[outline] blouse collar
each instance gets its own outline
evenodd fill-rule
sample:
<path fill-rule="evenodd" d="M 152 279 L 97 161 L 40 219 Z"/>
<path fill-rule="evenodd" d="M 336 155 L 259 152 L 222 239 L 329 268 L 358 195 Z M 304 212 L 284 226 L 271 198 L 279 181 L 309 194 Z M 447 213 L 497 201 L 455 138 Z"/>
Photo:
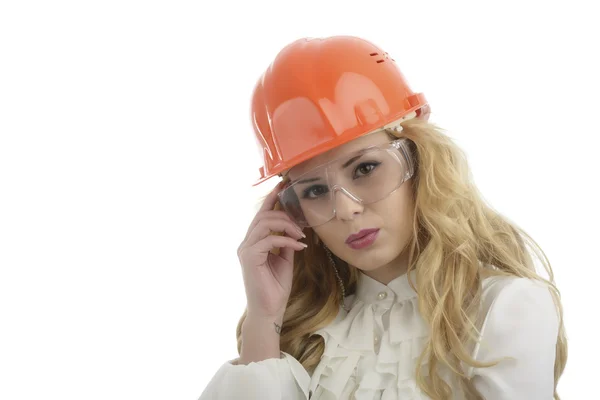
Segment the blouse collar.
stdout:
<path fill-rule="evenodd" d="M 367 304 L 380 303 L 396 303 L 417 297 L 415 290 L 410 286 L 409 279 L 409 274 L 404 274 L 392 280 L 386 285 L 372 278 L 360 271 L 358 277 L 356 293 L 358 299 Z M 410 273 L 411 280 L 416 284 L 416 270 L 413 269 Z"/>

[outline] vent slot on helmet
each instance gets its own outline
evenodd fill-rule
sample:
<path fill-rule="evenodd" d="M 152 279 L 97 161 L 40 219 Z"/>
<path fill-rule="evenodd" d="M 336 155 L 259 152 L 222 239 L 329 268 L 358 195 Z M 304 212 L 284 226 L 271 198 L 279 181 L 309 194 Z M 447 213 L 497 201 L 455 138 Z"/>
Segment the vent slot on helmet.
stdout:
<path fill-rule="evenodd" d="M 395 62 L 395 60 L 391 58 L 387 52 L 384 52 L 383 55 L 383 59 L 380 59 L 375 62 L 380 63 L 386 62 L 385 61 L 385 59 L 389 59 Z M 380 55 L 378 54 L 380 53 L 370 53 L 370 55 L 371 57 Z"/>

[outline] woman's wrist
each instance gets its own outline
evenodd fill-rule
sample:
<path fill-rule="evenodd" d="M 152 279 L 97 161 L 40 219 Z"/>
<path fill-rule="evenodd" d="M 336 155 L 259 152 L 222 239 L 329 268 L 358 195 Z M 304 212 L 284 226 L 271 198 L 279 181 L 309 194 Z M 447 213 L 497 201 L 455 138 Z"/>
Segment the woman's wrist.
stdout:
<path fill-rule="evenodd" d="M 242 327 L 242 342 L 240 358 L 239 364 L 247 364 L 251 362 L 256 362 L 271 358 L 280 358 L 280 336 L 283 317 L 258 316 L 248 313 Z"/>

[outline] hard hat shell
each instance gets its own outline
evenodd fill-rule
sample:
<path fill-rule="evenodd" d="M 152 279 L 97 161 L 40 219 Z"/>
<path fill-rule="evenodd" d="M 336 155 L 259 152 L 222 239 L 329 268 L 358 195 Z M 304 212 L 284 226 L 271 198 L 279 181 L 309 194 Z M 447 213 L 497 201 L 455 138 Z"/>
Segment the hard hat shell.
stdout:
<path fill-rule="evenodd" d="M 253 92 L 251 106 L 251 120 L 263 161 L 257 184 L 283 172 L 304 161 L 402 118 L 406 114 L 416 111 L 418 117 L 428 118 L 430 110 L 424 95 L 412 91 L 393 58 L 374 44 L 361 38 L 349 36 L 335 36 L 326 38 L 304 38 L 297 40 L 283 48 L 258 81 Z"/>

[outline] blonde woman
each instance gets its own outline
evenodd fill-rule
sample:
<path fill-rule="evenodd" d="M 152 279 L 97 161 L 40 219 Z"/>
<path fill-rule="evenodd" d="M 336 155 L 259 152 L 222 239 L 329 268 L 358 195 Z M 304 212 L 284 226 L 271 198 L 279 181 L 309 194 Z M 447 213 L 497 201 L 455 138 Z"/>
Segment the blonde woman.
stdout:
<path fill-rule="evenodd" d="M 554 283 L 551 267 L 542 250 L 523 230 L 486 204 L 474 186 L 464 154 L 437 126 L 427 121 L 431 110 L 423 94 L 413 92 L 391 56 L 375 45 L 363 39 L 348 36 L 294 41 L 280 52 L 255 86 L 252 103 L 252 122 L 264 159 L 260 182 L 278 175 L 282 180 L 263 203 L 238 250 L 247 296 L 247 307 L 237 328 L 239 358 L 223 363 L 199 399 L 327 400 L 366 399 L 558 399 L 556 385 L 565 367 L 567 352 L 559 293 Z M 550 281 L 537 275 L 533 259 L 538 259 L 547 271 Z"/>

